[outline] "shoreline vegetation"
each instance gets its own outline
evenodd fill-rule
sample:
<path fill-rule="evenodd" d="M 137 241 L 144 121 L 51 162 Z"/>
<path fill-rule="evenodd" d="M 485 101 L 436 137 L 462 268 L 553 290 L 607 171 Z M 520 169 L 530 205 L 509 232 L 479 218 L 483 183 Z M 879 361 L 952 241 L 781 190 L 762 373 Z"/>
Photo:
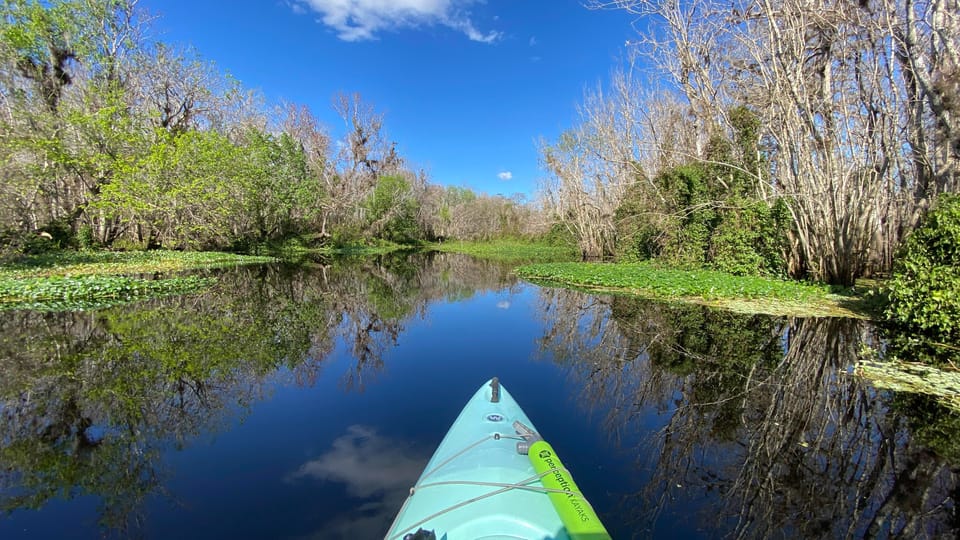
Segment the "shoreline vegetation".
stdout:
<path fill-rule="evenodd" d="M 576 261 L 579 256 L 575 247 L 571 245 L 556 245 L 552 244 L 519 240 L 499 240 L 486 242 L 454 241 L 426 244 L 423 248 L 436 251 L 465 254 L 484 259 L 510 263 L 535 263 Z"/>
<path fill-rule="evenodd" d="M 685 270 L 662 267 L 652 263 L 550 263 L 521 266 L 516 271 L 521 278 L 538 283 L 571 287 L 587 291 L 631 295 L 657 300 L 692 303 L 721 308 L 737 312 L 782 316 L 817 317 L 847 317 L 863 319 L 874 319 L 865 296 L 856 289 L 838 289 L 830 286 L 752 276 L 737 276 L 712 270 Z"/>
<path fill-rule="evenodd" d="M 571 288 L 596 293 L 637 296 L 657 301 L 693 303 L 742 313 L 803 317 L 848 317 L 881 322 L 881 318 L 871 301 L 878 284 L 867 281 L 860 287 L 840 289 L 826 285 L 754 276 L 739 276 L 711 270 L 684 270 L 651 263 L 601 263 L 579 262 L 575 247 L 516 240 L 482 242 L 454 241 L 413 246 L 396 244 L 354 245 L 341 248 L 264 250 L 281 256 L 242 255 L 220 252 L 142 251 L 122 252 L 100 251 L 56 251 L 40 255 L 24 256 L 0 265 L 0 311 L 20 309 L 55 311 L 98 309 L 157 297 L 196 293 L 216 285 L 215 277 L 181 274 L 210 269 L 301 260 L 310 256 L 373 256 L 393 251 L 412 249 L 462 254 L 513 265 L 519 278 L 538 284 Z M 933 395 L 952 409 L 960 411 L 960 400 L 956 391 L 960 375 L 950 366 L 940 369 L 894 358 L 882 361 L 874 357 L 858 363 L 853 373 L 871 380 L 880 388 Z"/>
<path fill-rule="evenodd" d="M 216 280 L 210 277 L 194 276 L 167 276 L 171 274 L 249 264 L 259 264 L 279 261 L 273 257 L 254 256 L 215 252 L 179 252 L 158 250 L 129 252 L 91 251 L 61 251 L 22 257 L 0 266 L 0 310 L 25 309 L 44 311 L 59 311 L 97 309 L 135 301 L 164 296 L 193 293 L 213 286 Z M 142 277 L 153 273 L 151 278 Z"/>
<path fill-rule="evenodd" d="M 409 246 L 396 244 L 371 246 L 356 245 L 338 249 L 269 250 L 278 256 L 242 255 L 220 252 L 141 251 L 127 252 L 95 251 L 58 251 L 40 255 L 21 257 L 0 267 L 0 309 L 88 309 L 117 301 L 130 301 L 165 295 L 190 293 L 211 286 L 215 280 L 193 276 L 175 278 L 172 274 L 239 265 L 272 263 L 310 255 L 333 256 L 362 256 L 412 249 L 464 254 L 484 259 L 519 265 L 515 272 L 523 279 L 544 285 L 570 287 L 591 292 L 632 295 L 657 300 L 693 303 L 745 313 L 810 317 L 836 316 L 875 320 L 862 291 L 762 277 L 740 277 L 712 270 L 684 270 L 660 266 L 653 263 L 601 263 L 575 262 L 578 256 L 574 247 L 516 240 L 502 240 L 489 242 L 466 242 L 456 241 Z M 164 276 L 145 279 L 142 274 L 160 274 Z"/>

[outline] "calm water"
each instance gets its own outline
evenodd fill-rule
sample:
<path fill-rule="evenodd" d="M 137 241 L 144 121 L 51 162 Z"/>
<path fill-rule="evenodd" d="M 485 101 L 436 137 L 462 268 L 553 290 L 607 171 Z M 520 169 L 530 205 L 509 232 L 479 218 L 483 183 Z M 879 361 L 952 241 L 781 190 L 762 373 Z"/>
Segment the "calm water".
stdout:
<path fill-rule="evenodd" d="M 49 314 L 30 312 L 0 312 L 0 538 L 380 538 L 433 450 L 466 400 L 487 378 L 498 375 L 568 465 L 615 538 L 955 537 L 960 526 L 956 504 L 960 419 L 925 398 L 877 391 L 850 374 L 855 356 L 878 339 L 869 325 L 851 320 L 769 318 L 538 287 L 515 280 L 507 267 L 453 255 L 411 255 L 297 268 L 270 266 L 223 271 L 218 288 L 208 293 L 92 312 Z"/>

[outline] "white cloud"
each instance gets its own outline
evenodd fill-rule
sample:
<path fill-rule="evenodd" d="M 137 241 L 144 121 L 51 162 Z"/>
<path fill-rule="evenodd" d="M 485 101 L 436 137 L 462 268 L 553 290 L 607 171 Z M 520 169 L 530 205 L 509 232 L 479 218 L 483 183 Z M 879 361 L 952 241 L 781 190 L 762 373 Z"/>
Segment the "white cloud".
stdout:
<path fill-rule="evenodd" d="M 345 41 L 357 41 L 377 39 L 377 34 L 382 31 L 433 25 L 447 26 L 464 34 L 471 40 L 484 43 L 491 43 L 497 41 L 502 37 L 502 33 L 496 31 L 482 32 L 475 27 L 466 8 L 478 0 L 297 0 L 298 4 L 306 7 L 320 15 L 320 22 L 336 30 L 339 38 Z"/>
<path fill-rule="evenodd" d="M 497 308 L 506 310 L 510 308 L 512 304 L 508 301 L 504 301 L 497 302 L 496 306 Z"/>
<path fill-rule="evenodd" d="M 294 13 L 298 15 L 302 15 L 307 13 L 302 4 L 296 3 L 296 1 L 289 1 L 285 3 L 291 8 Z"/>
<path fill-rule="evenodd" d="M 498 173 L 497 177 L 501 180 L 505 180 L 503 181 L 511 180 L 513 176 L 511 171 L 505 171 Z"/>
<path fill-rule="evenodd" d="M 529 38 L 529 46 L 531 46 L 532 47 L 537 45 L 537 40 L 535 36 L 533 36 Z"/>

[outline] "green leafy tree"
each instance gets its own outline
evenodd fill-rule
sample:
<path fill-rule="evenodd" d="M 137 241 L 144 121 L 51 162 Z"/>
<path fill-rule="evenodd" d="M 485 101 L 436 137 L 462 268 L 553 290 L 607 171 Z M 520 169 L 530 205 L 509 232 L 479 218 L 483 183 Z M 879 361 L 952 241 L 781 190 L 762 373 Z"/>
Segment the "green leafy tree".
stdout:
<path fill-rule="evenodd" d="M 231 237 L 231 226 L 236 224 L 235 216 L 242 201 L 235 192 L 241 178 L 244 153 L 224 136 L 212 131 L 189 131 L 175 135 L 159 128 L 155 133 L 156 138 L 145 156 L 128 164 L 115 180 L 104 187 L 97 205 L 111 216 L 122 216 L 142 225 L 139 240 L 147 244 L 179 248 L 227 246 Z"/>
<path fill-rule="evenodd" d="M 953 344 L 960 343 L 960 196 L 953 194 L 942 194 L 936 206 L 928 213 L 922 223 L 906 240 L 895 261 L 893 278 L 887 287 L 889 302 L 884 314 L 887 321 L 906 331 L 923 335 L 942 343 Z"/>
<path fill-rule="evenodd" d="M 254 240 L 262 242 L 305 231 L 319 213 L 322 189 L 318 178 L 310 173 L 303 148 L 288 134 L 282 133 L 278 136 L 252 130 L 244 135 L 243 153 L 244 158 L 243 169 L 239 179 L 243 188 L 244 236 L 252 236 Z"/>
<path fill-rule="evenodd" d="M 399 243 L 408 243 L 418 240 L 420 236 L 418 224 L 416 219 L 418 202 L 414 197 L 410 182 L 402 176 L 396 175 L 380 176 L 372 193 L 366 200 L 364 205 L 370 225 L 370 230 L 377 236 Z"/>

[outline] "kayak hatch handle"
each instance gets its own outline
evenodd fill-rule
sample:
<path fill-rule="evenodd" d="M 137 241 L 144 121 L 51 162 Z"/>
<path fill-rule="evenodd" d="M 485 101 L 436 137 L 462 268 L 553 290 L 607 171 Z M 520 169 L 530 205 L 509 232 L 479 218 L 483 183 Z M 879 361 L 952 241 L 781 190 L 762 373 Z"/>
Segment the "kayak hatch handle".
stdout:
<path fill-rule="evenodd" d="M 516 446 L 518 454 L 523 455 L 528 455 L 530 446 L 535 442 L 543 440 L 541 436 L 535 431 L 518 420 L 512 423 L 516 433 L 522 437 L 523 441 L 518 442 Z"/>
<path fill-rule="evenodd" d="M 494 377 L 490 383 L 492 393 L 491 394 L 491 403 L 498 403 L 500 400 L 500 384 L 498 378 Z"/>

